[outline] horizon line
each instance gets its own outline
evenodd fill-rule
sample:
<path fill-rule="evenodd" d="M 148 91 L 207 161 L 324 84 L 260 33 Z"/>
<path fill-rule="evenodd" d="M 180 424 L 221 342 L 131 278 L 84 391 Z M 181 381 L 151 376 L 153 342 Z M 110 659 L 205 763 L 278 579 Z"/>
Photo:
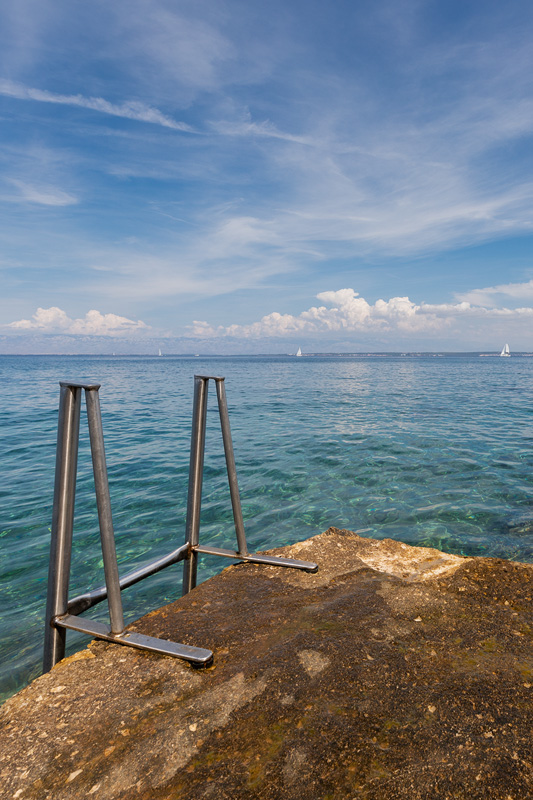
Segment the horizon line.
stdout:
<path fill-rule="evenodd" d="M 0 353 L 0 357 L 106 357 L 113 358 L 128 357 L 151 358 L 239 358 L 272 357 L 296 357 L 296 353 L 279 352 L 273 353 L 176 353 L 171 352 L 163 354 L 137 352 L 133 353 L 31 353 Z M 471 355 L 491 357 L 500 357 L 500 350 L 475 350 L 471 351 L 447 350 L 418 350 L 414 351 L 321 351 L 302 353 L 300 357 L 361 357 L 384 356 L 396 356 L 401 357 L 426 355 L 431 356 L 466 356 Z M 527 351 L 513 351 L 512 356 L 519 357 L 529 356 L 533 358 L 533 352 Z"/>

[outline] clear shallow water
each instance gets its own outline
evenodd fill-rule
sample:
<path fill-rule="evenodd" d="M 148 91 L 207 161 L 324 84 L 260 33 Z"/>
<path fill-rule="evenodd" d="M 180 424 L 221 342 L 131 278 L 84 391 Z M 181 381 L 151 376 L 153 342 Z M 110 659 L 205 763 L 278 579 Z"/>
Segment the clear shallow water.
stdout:
<path fill-rule="evenodd" d="M 408 358 L 191 358 L 0 356 L 1 397 L 0 402 L 0 699 L 4 699 L 40 673 L 57 428 L 58 381 L 64 379 L 99 381 L 119 565 L 121 574 L 173 549 L 184 541 L 193 373 L 225 375 L 247 538 L 252 549 L 264 549 L 301 540 L 332 526 L 349 528 L 365 536 L 394 539 L 466 555 L 486 555 L 533 562 L 533 358 L 426 357 Z M 70 596 L 104 583 L 85 415 L 83 408 Z M 233 545 L 232 517 L 213 388 L 210 395 L 201 541 L 223 546 Z M 182 565 L 176 565 L 122 593 L 128 621 L 181 596 Z M 203 580 L 230 563 L 203 556 L 198 579 Z M 86 644 L 87 637 L 68 632 L 69 652 Z M 90 612 L 97 618 L 105 618 L 106 603 Z"/>

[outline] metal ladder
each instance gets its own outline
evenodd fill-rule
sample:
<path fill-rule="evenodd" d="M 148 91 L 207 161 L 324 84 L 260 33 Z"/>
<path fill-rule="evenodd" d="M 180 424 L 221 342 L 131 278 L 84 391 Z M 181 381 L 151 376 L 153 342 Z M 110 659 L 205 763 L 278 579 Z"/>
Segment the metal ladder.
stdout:
<path fill-rule="evenodd" d="M 248 552 L 242 514 L 223 376 L 194 376 L 194 395 L 185 544 L 166 555 L 119 578 L 117 563 L 99 396 L 100 384 L 60 382 L 60 395 L 56 465 L 43 664 L 43 672 L 47 672 L 65 656 L 66 633 L 68 629 L 82 632 L 96 638 L 185 660 L 197 666 L 208 666 L 213 660 L 213 651 L 125 631 L 121 594 L 122 590 L 180 561 L 184 561 L 183 595 L 196 587 L 198 554 L 202 553 L 227 557 L 247 562 L 300 569 L 309 572 L 317 572 L 318 566 L 314 563 Z M 105 580 L 105 585 L 72 599 L 68 599 L 72 543 L 82 389 L 85 394 Z M 210 379 L 215 382 L 237 543 L 236 551 L 199 545 L 201 501 L 207 412 L 208 386 Z M 107 597 L 109 608 L 110 625 L 78 616 Z"/>

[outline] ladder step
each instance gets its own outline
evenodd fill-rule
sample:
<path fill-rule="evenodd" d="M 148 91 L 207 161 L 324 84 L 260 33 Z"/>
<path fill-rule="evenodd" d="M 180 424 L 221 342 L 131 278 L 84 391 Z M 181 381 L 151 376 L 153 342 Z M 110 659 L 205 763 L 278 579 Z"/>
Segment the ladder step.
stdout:
<path fill-rule="evenodd" d="M 319 566 L 315 563 L 281 557 L 258 554 L 248 554 L 244 555 L 240 554 L 236 551 L 207 546 L 201 546 L 197 545 L 192 548 L 195 552 L 206 554 L 226 557 L 240 560 L 246 562 L 299 569 L 311 573 L 316 573 Z"/>
<path fill-rule="evenodd" d="M 92 636 L 96 638 L 160 654 L 182 659 L 199 666 L 207 666 L 213 661 L 213 654 L 210 650 L 177 643 L 133 632 L 129 633 L 113 634 L 109 626 L 100 622 L 68 614 L 54 619 L 54 626 L 78 631 Z"/>

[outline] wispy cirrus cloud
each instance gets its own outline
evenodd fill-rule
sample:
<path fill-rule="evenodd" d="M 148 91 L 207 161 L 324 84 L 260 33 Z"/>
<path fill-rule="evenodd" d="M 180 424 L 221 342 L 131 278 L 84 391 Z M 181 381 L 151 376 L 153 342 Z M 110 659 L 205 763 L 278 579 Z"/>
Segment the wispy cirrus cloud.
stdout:
<path fill-rule="evenodd" d="M 149 123 L 184 132 L 194 132 L 188 124 L 170 118 L 157 109 L 138 101 L 128 101 L 117 104 L 100 97 L 86 97 L 80 94 L 72 95 L 64 95 L 45 90 L 28 87 L 20 83 L 5 79 L 0 79 L 0 95 L 11 97 L 22 100 L 30 100 L 40 102 L 79 107 L 110 115 Z"/>
<path fill-rule="evenodd" d="M 110 313 L 103 314 L 94 309 L 87 312 L 84 318 L 71 319 L 65 311 L 57 307 L 43 308 L 39 307 L 31 319 L 22 319 L 10 323 L 5 327 L 20 332 L 38 332 L 44 334 L 57 333 L 75 335 L 116 336 L 130 335 L 134 333 L 145 333 L 150 330 L 150 326 L 140 320 L 136 321 Z"/>
<path fill-rule="evenodd" d="M 313 146 L 317 144 L 316 140 L 311 136 L 300 136 L 281 130 L 269 120 L 253 121 L 250 113 L 247 109 L 241 119 L 212 121 L 210 125 L 213 130 L 218 133 L 225 136 L 244 137 L 261 137 L 281 140 L 298 144 L 309 145 Z"/>
<path fill-rule="evenodd" d="M 31 184 L 21 180 L 15 179 L 8 179 L 8 183 L 16 187 L 19 193 L 12 198 L 17 201 L 32 203 L 48 206 L 68 206 L 78 203 L 78 199 L 69 193 L 52 186 Z"/>

